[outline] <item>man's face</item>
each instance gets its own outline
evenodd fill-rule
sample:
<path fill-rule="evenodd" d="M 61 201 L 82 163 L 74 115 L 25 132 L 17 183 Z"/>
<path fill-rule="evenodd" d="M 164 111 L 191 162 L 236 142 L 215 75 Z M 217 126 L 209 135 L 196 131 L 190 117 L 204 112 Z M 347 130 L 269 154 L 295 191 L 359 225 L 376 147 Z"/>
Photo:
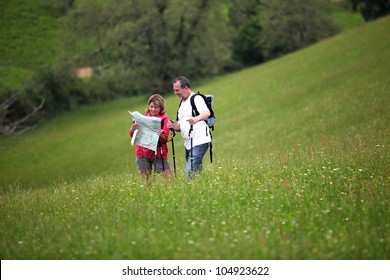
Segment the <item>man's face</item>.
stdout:
<path fill-rule="evenodd" d="M 176 81 L 173 85 L 173 90 L 174 94 L 178 96 L 181 100 L 182 99 L 186 97 L 186 87 L 182 88 L 181 87 L 181 83 L 180 81 Z"/>

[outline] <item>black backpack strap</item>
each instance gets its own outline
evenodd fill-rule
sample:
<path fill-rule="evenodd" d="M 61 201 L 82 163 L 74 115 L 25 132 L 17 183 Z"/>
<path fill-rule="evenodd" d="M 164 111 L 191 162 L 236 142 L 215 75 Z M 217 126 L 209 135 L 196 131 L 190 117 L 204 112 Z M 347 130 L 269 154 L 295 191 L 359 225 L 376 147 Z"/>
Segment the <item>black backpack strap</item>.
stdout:
<path fill-rule="evenodd" d="M 198 93 L 191 96 L 190 100 L 192 111 L 192 116 L 195 117 L 199 115 L 200 115 L 195 104 L 195 100 L 194 102 L 196 96 L 201 94 L 199 93 L 199 91 Z M 189 132 L 189 136 L 190 136 L 192 131 L 193 131 L 193 126 L 192 124 Z M 192 147 L 191 148 L 192 150 Z"/>
<path fill-rule="evenodd" d="M 191 105 L 192 109 L 192 113 L 193 117 L 198 116 L 200 114 L 196 107 L 195 102 L 194 100 L 196 96 L 200 94 L 199 91 L 198 93 L 193 95 L 190 100 Z"/>
<path fill-rule="evenodd" d="M 178 107 L 177 111 L 176 120 L 176 121 L 180 120 L 178 118 L 178 112 L 180 107 L 182 103 L 182 100 L 181 100 Z"/>
<path fill-rule="evenodd" d="M 208 105 L 206 98 L 207 97 L 199 92 L 192 96 L 190 100 L 192 109 L 192 114 L 194 117 L 200 115 L 199 111 L 198 111 L 196 106 L 195 104 L 195 100 L 194 100 L 197 95 L 201 96 L 203 99 L 206 105 L 210 112 L 210 117 L 214 116 L 214 112 L 212 107 Z M 214 126 L 213 125 L 212 130 L 214 130 Z"/>
<path fill-rule="evenodd" d="M 164 123 L 166 119 L 167 118 L 163 118 L 162 120 L 161 118 L 161 129 L 165 128 L 164 127 Z"/>

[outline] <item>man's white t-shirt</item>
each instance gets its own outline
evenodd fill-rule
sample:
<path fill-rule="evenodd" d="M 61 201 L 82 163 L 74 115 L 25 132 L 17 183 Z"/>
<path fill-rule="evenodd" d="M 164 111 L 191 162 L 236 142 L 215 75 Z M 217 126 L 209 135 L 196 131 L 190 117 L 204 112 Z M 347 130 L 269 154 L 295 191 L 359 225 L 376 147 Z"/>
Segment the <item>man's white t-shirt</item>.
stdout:
<path fill-rule="evenodd" d="M 182 136 L 184 140 L 184 145 L 187 150 L 191 149 L 191 136 L 193 141 L 193 147 L 197 146 L 202 144 L 211 142 L 211 137 L 210 133 L 209 128 L 205 121 L 200 121 L 193 125 L 193 130 L 190 138 L 189 133 L 190 129 L 190 125 L 188 119 L 192 118 L 191 97 L 196 93 L 192 92 L 191 93 L 187 100 L 182 102 L 180 107 L 178 110 L 178 122 L 180 125 L 180 131 Z M 201 96 L 195 96 L 194 101 L 195 105 L 199 113 L 201 113 L 206 110 L 209 111 L 206 104 Z"/>

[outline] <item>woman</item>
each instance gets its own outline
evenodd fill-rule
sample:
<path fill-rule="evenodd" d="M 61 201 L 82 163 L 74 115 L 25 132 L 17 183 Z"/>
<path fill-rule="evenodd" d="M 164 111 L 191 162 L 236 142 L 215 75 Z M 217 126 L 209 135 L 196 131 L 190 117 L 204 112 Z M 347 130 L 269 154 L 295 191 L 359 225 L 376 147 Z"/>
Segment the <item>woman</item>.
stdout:
<path fill-rule="evenodd" d="M 144 179 L 149 179 L 154 165 L 154 172 L 159 173 L 164 173 L 166 176 L 171 177 L 172 173 L 168 157 L 168 153 L 167 142 L 169 135 L 169 130 L 167 124 L 169 121 L 168 115 L 165 112 L 165 102 L 163 98 L 160 94 L 154 94 L 149 98 L 148 102 L 148 106 L 146 109 L 146 116 L 157 117 L 161 119 L 161 128 L 158 133 L 159 139 L 158 145 L 156 151 L 151 150 L 138 145 L 136 147 L 136 161 L 139 173 Z M 139 128 L 139 124 L 133 122 L 132 126 L 129 132 L 130 137 L 133 137 L 135 131 Z"/>

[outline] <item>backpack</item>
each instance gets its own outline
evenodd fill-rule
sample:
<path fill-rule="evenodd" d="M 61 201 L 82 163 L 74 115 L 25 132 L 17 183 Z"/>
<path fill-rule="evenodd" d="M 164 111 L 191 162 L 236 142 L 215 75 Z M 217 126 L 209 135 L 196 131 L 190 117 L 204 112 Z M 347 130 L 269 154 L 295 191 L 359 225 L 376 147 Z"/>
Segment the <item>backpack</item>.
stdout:
<path fill-rule="evenodd" d="M 190 100 L 191 105 L 192 109 L 192 116 L 194 117 L 199 115 L 200 114 L 195 105 L 195 104 L 194 100 L 197 95 L 201 96 L 204 100 L 210 112 L 210 115 L 205 121 L 209 128 L 211 128 L 213 131 L 216 119 L 213 109 L 214 97 L 213 95 L 204 95 L 199 92 L 198 93 L 193 95 Z M 178 122 L 178 111 L 177 113 L 176 119 Z M 178 108 L 180 108 L 181 104 L 182 101 L 181 100 Z"/>
<path fill-rule="evenodd" d="M 200 114 L 197 109 L 195 105 L 194 99 L 197 95 L 201 96 L 204 100 L 210 112 L 210 116 L 205 120 L 206 124 L 213 130 L 214 130 L 215 119 L 215 115 L 213 110 L 214 96 L 212 95 L 204 95 L 199 92 L 198 93 L 192 96 L 190 100 L 193 112 L 193 116 L 197 116 Z"/>
<path fill-rule="evenodd" d="M 192 116 L 194 117 L 199 115 L 200 114 L 196 107 L 194 100 L 197 95 L 201 96 L 204 100 L 210 112 L 210 115 L 205 121 L 209 128 L 214 131 L 215 119 L 215 115 L 213 110 L 214 96 L 212 95 L 204 95 L 199 92 L 192 96 L 190 100 L 192 109 Z M 212 164 L 212 154 L 213 156 L 212 149 L 212 142 L 210 142 L 210 161 Z M 177 113 L 176 119 L 178 122 L 178 110 Z M 178 108 L 180 108 L 181 104 L 181 100 Z M 210 131 L 211 139 L 212 137 L 211 133 Z"/>

